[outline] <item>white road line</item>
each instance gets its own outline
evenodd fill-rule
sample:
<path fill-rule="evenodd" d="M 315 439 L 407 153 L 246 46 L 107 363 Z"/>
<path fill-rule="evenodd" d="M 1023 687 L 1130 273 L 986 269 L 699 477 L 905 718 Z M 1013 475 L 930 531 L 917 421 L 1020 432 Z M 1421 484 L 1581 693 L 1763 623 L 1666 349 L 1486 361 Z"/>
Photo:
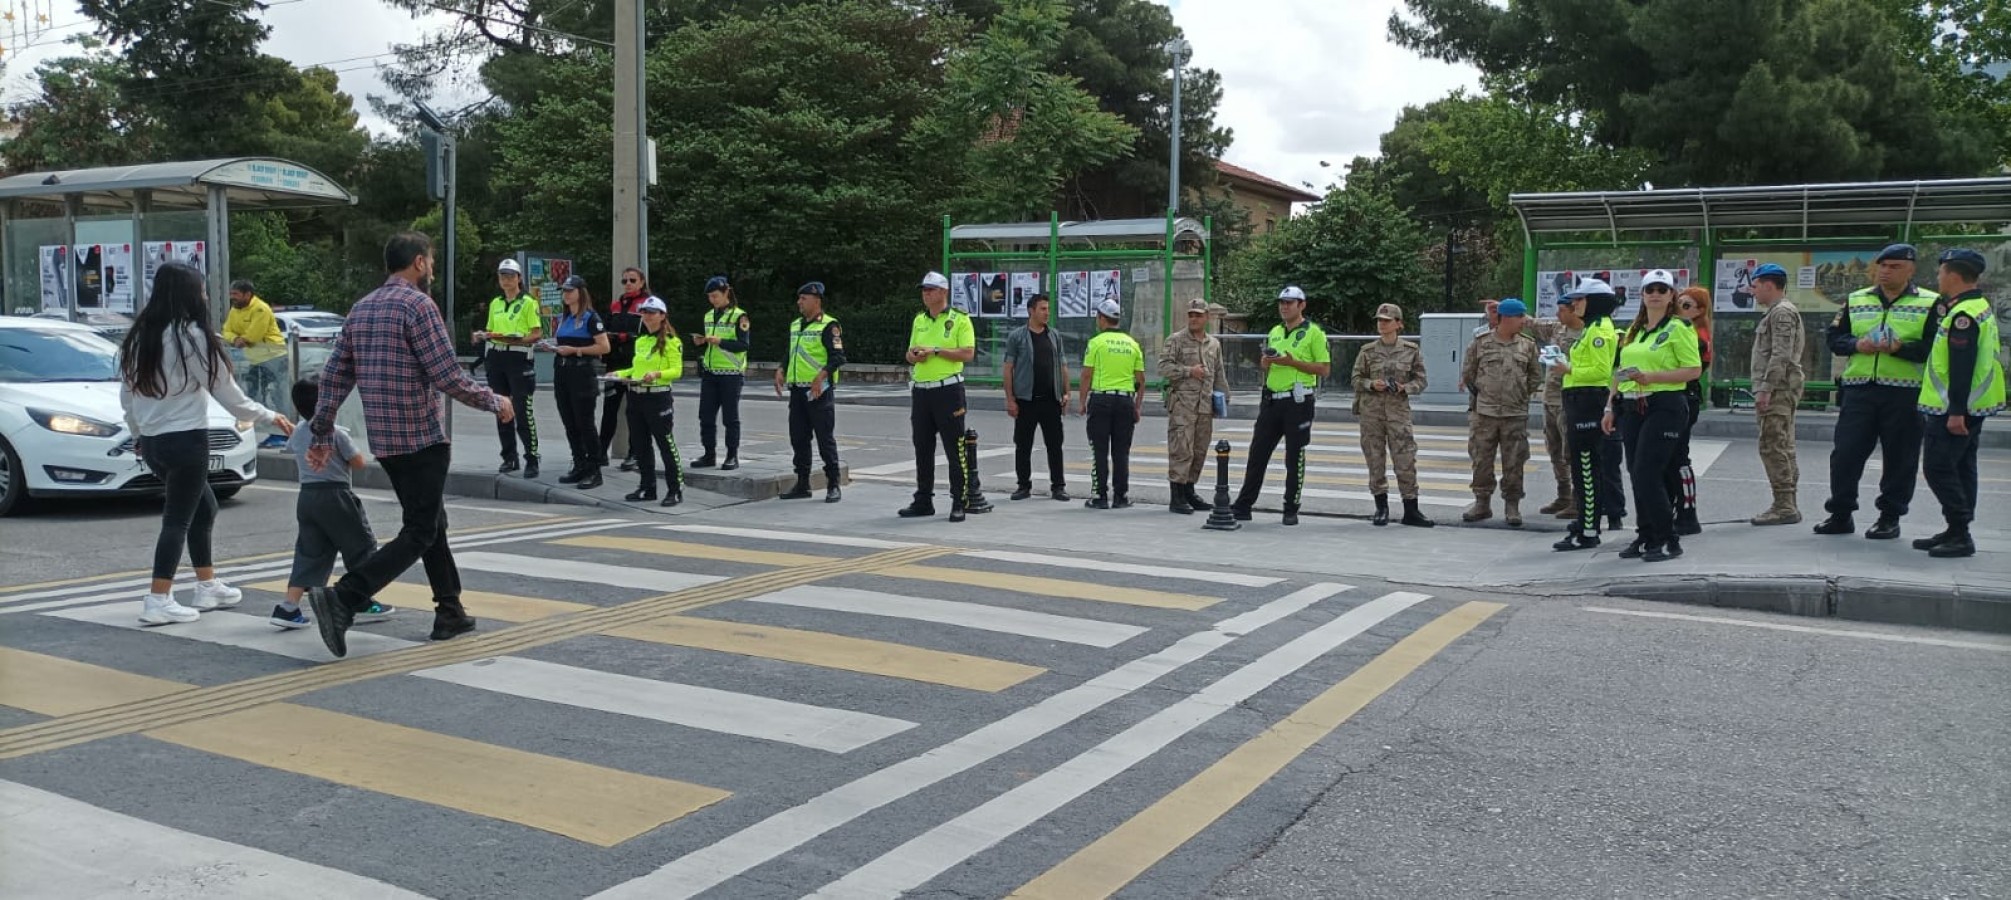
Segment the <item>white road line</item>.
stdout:
<path fill-rule="evenodd" d="M 565 514 L 547 511 L 512 509 L 474 505 L 450 499 L 449 508 L 454 511 L 465 510 L 486 512 L 505 515 L 545 519 L 561 517 Z M 395 494 L 365 489 L 352 491 L 361 499 L 372 502 L 393 505 L 401 503 Z M 254 484 L 248 485 L 246 489 L 279 493 L 298 494 L 298 485 Z"/>
<path fill-rule="evenodd" d="M 118 604 L 48 612 L 46 616 L 131 630 L 140 630 L 172 637 L 256 651 L 311 662 L 326 662 L 333 658 L 313 628 L 289 631 L 271 625 L 265 616 L 249 612 L 215 611 L 205 613 L 195 622 L 149 627 L 137 622 L 138 604 Z M 371 633 L 365 625 L 347 631 L 348 658 L 356 658 L 414 646 L 416 642 Z M 407 610 L 399 615 L 425 615 Z"/>
<path fill-rule="evenodd" d="M 6 840 L 0 840 L 0 896 L 31 897 L 107 898 L 141 895 L 163 897 L 201 897 L 210 900 L 264 900 L 281 896 L 298 900 L 424 900 L 423 896 L 373 879 L 251 847 L 230 843 L 128 816 L 14 782 L 0 780 L 0 822 L 6 822 Z"/>
<path fill-rule="evenodd" d="M 878 549 L 900 549 L 925 546 L 921 543 L 854 537 L 845 535 L 722 526 L 674 524 L 655 526 L 662 530 L 721 536 L 766 539 L 790 542 Z"/>
<path fill-rule="evenodd" d="M 550 539 L 635 526 L 626 521 L 583 525 L 576 523 L 560 526 L 545 526 L 490 535 L 478 535 L 454 541 L 458 561 L 462 549 L 526 540 Z M 62 593 L 80 590 L 101 591 L 87 596 L 0 608 L 0 615 L 81 606 L 110 601 L 139 599 L 139 592 L 150 583 L 143 579 L 126 582 L 93 585 L 67 590 Z M 247 581 L 290 573 L 291 561 L 281 560 L 251 565 L 219 568 L 219 573 L 235 581 Z M 177 582 L 177 590 L 184 590 L 194 582 L 190 580 Z M 8 602 L 21 598 L 8 598 Z"/>
<path fill-rule="evenodd" d="M 952 820 L 930 830 L 835 881 L 809 896 L 826 900 L 895 897 L 916 888 L 1156 754 L 1176 740 L 1377 625 L 1429 598 L 1423 594 L 1396 591 L 1364 604 L 1236 670 L 1078 756 Z"/>
<path fill-rule="evenodd" d="M 1114 647 L 1150 629 L 1143 627 L 972 603 L 887 594 L 873 591 L 817 586 L 792 588 L 748 599 L 754 602 L 927 622 L 1103 648 Z"/>
<path fill-rule="evenodd" d="M 467 662 L 413 673 L 419 677 L 548 702 L 842 754 L 915 727 L 914 722 L 875 715 L 520 658 L 504 657 Z"/>
<path fill-rule="evenodd" d="M 1728 625 L 1805 634 L 1852 638 L 2004 653 L 2011 653 L 2011 642 L 1969 641 L 1895 634 L 1849 629 L 1826 628 L 1725 617 L 1651 611 L 1631 610 L 1589 606 L 1580 608 L 1589 612 L 1645 618 Z"/>
<path fill-rule="evenodd" d="M 1109 562 L 1018 551 L 966 550 L 957 555 L 1030 565 L 1132 574 L 1199 581 L 1249 587 L 1265 587 L 1282 582 L 1282 578 L 1172 567 Z"/>
<path fill-rule="evenodd" d="M 1721 456 L 1728 446 L 1728 442 L 1696 440 L 1691 441 L 1691 465 L 1694 475 L 1701 478 Z"/>
<path fill-rule="evenodd" d="M 577 560 L 530 556 L 518 553 L 477 552 L 455 555 L 460 568 L 499 574 L 517 575 L 537 579 L 577 582 L 667 592 L 676 591 L 726 580 L 723 576 L 693 574 L 660 569 L 623 566 Z"/>
<path fill-rule="evenodd" d="M 851 474 L 876 476 L 891 475 L 912 471 L 917 467 L 913 459 L 903 462 L 893 463 L 852 470 Z M 992 458 L 1013 453 L 1015 449 L 1010 443 L 1006 445 L 981 450 L 975 455 L 980 459 Z M 938 468 L 947 463 L 943 460 L 939 460 Z"/>
<path fill-rule="evenodd" d="M 783 811 L 642 876 L 595 894 L 596 899 L 665 900 L 694 897 L 884 806 L 986 762 L 1064 726 L 1226 646 L 1244 634 L 1294 614 L 1349 587 L 1319 583 L 1218 624 L 1215 628 L 1188 636 L 1168 648 L 1133 661 L 918 756 L 911 757 Z"/>

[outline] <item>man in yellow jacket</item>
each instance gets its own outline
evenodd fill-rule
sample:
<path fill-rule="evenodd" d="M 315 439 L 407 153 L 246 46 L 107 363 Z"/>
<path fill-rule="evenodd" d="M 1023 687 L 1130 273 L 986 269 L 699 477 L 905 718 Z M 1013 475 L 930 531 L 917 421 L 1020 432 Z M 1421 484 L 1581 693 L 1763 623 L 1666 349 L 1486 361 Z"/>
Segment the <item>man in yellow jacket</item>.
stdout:
<path fill-rule="evenodd" d="M 282 409 L 279 388 L 285 380 L 285 335 L 270 306 L 255 294 L 252 282 L 240 279 L 232 283 L 228 293 L 230 306 L 222 331 L 223 340 L 233 349 L 242 352 L 244 365 L 240 375 L 247 394 L 269 408 Z"/>

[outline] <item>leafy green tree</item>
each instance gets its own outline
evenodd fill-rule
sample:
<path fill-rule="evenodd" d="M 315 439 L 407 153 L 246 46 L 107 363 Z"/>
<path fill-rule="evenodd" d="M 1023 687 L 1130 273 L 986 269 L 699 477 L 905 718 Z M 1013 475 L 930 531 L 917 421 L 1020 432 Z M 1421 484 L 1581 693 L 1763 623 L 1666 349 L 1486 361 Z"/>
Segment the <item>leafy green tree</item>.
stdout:
<path fill-rule="evenodd" d="M 123 69 L 118 58 L 87 45 L 85 55 L 59 58 L 42 63 L 34 70 L 38 89 L 33 96 L 13 105 L 9 112 L 19 134 L 6 146 L 6 164 L 12 172 L 95 167 L 122 164 L 153 157 L 162 127 L 149 108 L 133 101 L 122 91 Z"/>
<path fill-rule="evenodd" d="M 1235 258 L 1223 275 L 1224 298 L 1250 314 L 1252 326 L 1265 327 L 1276 321 L 1274 298 L 1283 285 L 1298 285 L 1309 295 L 1308 314 L 1326 328 L 1360 332 L 1372 331 L 1374 308 L 1381 303 L 1418 297 L 1420 284 L 1433 284 L 1422 263 L 1428 240 L 1416 223 L 1386 193 L 1360 185 L 1334 188 L 1307 213 L 1285 221 L 1274 231 L 1255 239 L 1249 249 Z"/>

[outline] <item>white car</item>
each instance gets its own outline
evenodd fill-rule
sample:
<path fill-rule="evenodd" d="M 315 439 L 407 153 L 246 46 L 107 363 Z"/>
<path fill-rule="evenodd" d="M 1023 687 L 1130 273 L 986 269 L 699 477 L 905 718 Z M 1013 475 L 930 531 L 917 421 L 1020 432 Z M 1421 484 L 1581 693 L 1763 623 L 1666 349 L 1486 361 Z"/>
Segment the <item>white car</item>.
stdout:
<path fill-rule="evenodd" d="M 0 316 L 0 517 L 18 512 L 30 497 L 146 495 L 160 493 L 163 484 L 133 453 L 134 436 L 124 423 L 119 397 L 118 347 L 86 326 L 47 319 Z M 257 478 L 256 441 L 251 422 L 239 422 L 213 399 L 209 402 L 210 481 L 219 500 L 229 498 Z"/>
<path fill-rule="evenodd" d="M 319 372 L 331 351 L 334 340 L 340 335 L 346 319 L 342 315 L 317 309 L 285 308 L 275 311 L 275 317 L 296 349 L 298 370 L 303 375 Z"/>

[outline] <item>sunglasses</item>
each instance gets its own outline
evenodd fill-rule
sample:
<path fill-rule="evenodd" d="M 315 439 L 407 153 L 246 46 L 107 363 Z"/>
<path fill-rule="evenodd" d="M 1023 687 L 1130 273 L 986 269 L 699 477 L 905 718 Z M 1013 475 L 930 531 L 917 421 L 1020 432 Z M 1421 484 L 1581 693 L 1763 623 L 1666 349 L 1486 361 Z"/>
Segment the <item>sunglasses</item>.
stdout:
<path fill-rule="evenodd" d="M 1680 309 L 1687 310 L 1692 310 L 1697 308 L 1697 304 L 1691 301 L 1683 301 L 1678 304 Z"/>
<path fill-rule="evenodd" d="M 1663 285 L 1648 286 L 1643 288 L 1644 293 L 1673 293 L 1673 288 Z"/>
<path fill-rule="evenodd" d="M 640 279 L 625 277 L 621 280 L 623 284 L 640 284 Z"/>

